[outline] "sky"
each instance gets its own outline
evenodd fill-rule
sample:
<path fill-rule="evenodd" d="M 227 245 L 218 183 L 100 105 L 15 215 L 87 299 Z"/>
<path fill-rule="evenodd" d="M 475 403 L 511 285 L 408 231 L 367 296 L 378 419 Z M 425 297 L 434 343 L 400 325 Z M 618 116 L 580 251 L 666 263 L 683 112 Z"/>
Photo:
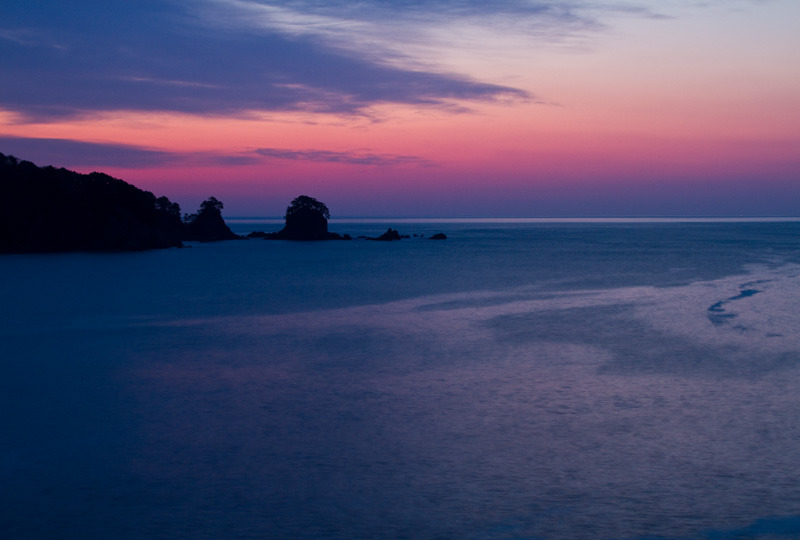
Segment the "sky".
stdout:
<path fill-rule="evenodd" d="M 796 0 L 600 0 L 589 1 L 488 0 L 282 0 L 29 0 L 0 0 L 0 152 L 37 163 L 87 172 L 102 171 L 179 203 L 184 211 L 192 211 L 211 194 L 223 202 L 225 216 L 280 216 L 293 197 L 306 194 L 327 203 L 333 217 L 800 216 L 800 3 Z"/>

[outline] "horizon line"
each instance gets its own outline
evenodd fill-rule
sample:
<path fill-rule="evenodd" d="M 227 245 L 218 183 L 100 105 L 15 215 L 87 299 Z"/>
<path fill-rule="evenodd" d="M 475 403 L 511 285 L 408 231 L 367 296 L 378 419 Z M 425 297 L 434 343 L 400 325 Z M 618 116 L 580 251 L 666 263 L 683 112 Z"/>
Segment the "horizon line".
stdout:
<path fill-rule="evenodd" d="M 654 222 L 752 222 L 800 222 L 800 216 L 598 216 L 524 217 L 436 217 L 360 216 L 342 216 L 328 219 L 328 221 L 342 223 L 350 222 L 363 223 L 374 223 L 392 221 L 409 223 L 413 222 L 444 223 L 520 223 L 573 222 Z M 284 216 L 224 216 L 228 220 L 246 221 L 251 220 L 284 222 Z"/>

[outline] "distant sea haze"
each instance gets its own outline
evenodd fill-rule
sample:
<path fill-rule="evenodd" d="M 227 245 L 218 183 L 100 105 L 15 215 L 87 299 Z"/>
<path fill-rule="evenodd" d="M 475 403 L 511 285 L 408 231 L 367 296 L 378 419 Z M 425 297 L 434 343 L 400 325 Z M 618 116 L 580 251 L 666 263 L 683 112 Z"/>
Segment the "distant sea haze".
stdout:
<path fill-rule="evenodd" d="M 574 217 L 487 217 L 477 218 L 473 217 L 457 218 L 424 218 L 390 217 L 332 217 L 329 221 L 333 223 L 413 223 L 417 224 L 430 223 L 447 223 L 452 224 L 469 223 L 504 224 L 567 223 L 724 223 L 795 222 L 800 221 L 800 217 L 706 217 L 702 216 L 684 217 Z M 234 217 L 225 217 L 226 220 L 237 224 L 284 223 L 283 217 Z"/>
<path fill-rule="evenodd" d="M 800 218 L 453 219 L 340 218 L 331 220 L 331 231 L 374 237 L 392 227 L 408 237 L 396 242 L 305 242 L 249 240 L 187 244 L 188 248 L 114 253 L 0 255 L 1 338 L 0 434 L 0 537 L 9 539 L 102 538 L 282 539 L 349 538 L 723 539 L 800 537 L 800 311 Z M 280 218 L 225 218 L 233 232 L 274 231 L 284 224 Z M 428 241 L 438 231 L 448 240 Z"/>

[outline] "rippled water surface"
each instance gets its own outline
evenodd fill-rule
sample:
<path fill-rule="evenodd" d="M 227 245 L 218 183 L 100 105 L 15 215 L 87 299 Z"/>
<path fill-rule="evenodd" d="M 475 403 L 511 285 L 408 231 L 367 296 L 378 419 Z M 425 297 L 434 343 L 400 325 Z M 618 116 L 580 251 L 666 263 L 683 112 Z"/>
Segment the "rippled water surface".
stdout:
<path fill-rule="evenodd" d="M 0 367 L 0 538 L 519 538 L 574 539 L 798 538 L 800 524 L 800 223 L 665 223 L 424 223 L 331 223 L 333 231 L 375 237 L 391 225 L 406 234 L 448 233 L 445 242 L 412 237 L 393 244 L 367 241 L 294 243 L 247 240 L 140 253 L 0 256 Z M 273 230 L 281 225 L 241 221 L 236 231 Z"/>

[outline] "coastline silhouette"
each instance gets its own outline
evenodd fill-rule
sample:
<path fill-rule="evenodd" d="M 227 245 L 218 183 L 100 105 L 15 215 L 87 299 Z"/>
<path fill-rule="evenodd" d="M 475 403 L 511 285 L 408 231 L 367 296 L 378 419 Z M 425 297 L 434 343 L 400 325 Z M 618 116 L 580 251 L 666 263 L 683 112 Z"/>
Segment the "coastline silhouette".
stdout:
<path fill-rule="evenodd" d="M 17 253 L 83 251 L 130 251 L 183 246 L 183 241 L 210 241 L 240 238 L 228 228 L 221 216 L 222 203 L 213 197 L 204 202 L 197 213 L 181 217 L 180 206 L 163 196 L 159 197 L 119 179 L 97 172 L 82 174 L 64 168 L 44 167 L 0 153 L 0 188 L 10 202 L 0 215 L 0 253 Z"/>
<path fill-rule="evenodd" d="M 234 233 L 227 225 L 222 215 L 223 203 L 212 196 L 204 201 L 196 213 L 182 215 L 179 204 L 100 172 L 85 174 L 52 166 L 40 167 L 31 162 L 0 153 L 0 188 L 12 204 L 7 205 L 0 217 L 0 253 L 25 253 L 79 251 L 129 251 L 181 247 L 185 241 L 206 242 L 240 239 L 244 237 Z M 253 231 L 246 238 L 299 241 L 352 240 L 350 234 L 338 234 L 328 230 L 329 210 L 326 204 L 310 196 L 300 195 L 291 201 L 285 212 L 285 226 L 278 232 Z M 360 236 L 359 238 L 380 241 L 395 241 L 410 237 L 390 227 L 379 237 Z M 436 233 L 429 238 L 436 240 L 447 239 L 444 233 Z"/>

